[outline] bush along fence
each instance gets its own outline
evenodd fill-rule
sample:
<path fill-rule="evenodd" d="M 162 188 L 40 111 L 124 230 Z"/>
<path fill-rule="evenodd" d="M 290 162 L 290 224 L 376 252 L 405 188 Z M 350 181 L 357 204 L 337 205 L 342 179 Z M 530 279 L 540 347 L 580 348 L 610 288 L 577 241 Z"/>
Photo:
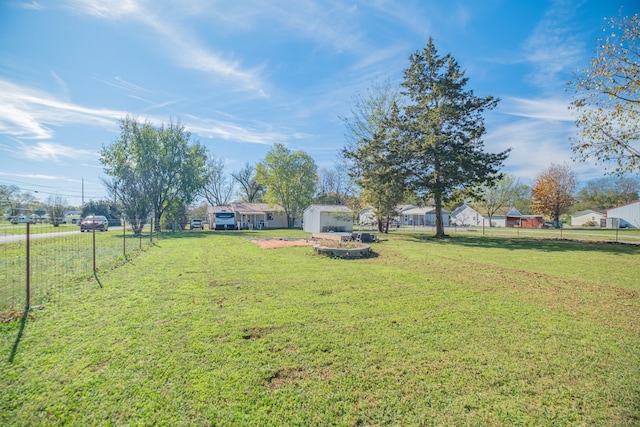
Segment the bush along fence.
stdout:
<path fill-rule="evenodd" d="M 50 224 L 34 224 L 0 225 L 0 314 L 11 312 L 22 312 L 48 301 L 58 292 L 72 292 L 80 286 L 102 286 L 99 273 L 126 261 L 136 254 L 154 244 L 161 236 L 159 231 L 155 230 L 152 223 L 136 235 L 123 221 L 122 226 L 108 228 L 105 232 L 93 229 L 80 232 L 80 226 L 73 224 L 65 224 L 55 227 Z"/>

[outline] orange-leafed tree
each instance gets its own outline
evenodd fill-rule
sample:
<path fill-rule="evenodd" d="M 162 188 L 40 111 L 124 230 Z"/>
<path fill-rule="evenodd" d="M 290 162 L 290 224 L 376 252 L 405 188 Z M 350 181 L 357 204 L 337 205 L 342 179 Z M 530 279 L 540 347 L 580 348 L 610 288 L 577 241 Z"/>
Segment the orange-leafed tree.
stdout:
<path fill-rule="evenodd" d="M 532 207 L 535 212 L 550 217 L 557 227 L 560 223 L 560 216 L 568 211 L 575 202 L 573 197 L 576 187 L 576 180 L 575 175 L 571 169 L 566 165 L 551 164 L 550 167 L 539 175 L 531 191 L 532 195 Z"/>

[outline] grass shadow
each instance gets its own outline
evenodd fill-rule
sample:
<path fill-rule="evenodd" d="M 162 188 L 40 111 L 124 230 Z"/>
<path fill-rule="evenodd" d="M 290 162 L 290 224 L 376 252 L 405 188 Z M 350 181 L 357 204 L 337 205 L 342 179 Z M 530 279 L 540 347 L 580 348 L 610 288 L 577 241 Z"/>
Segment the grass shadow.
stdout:
<path fill-rule="evenodd" d="M 9 363 L 13 363 L 16 354 L 25 328 L 26 322 L 29 312 L 29 307 L 27 306 L 22 316 L 19 321 L 18 333 L 15 340 L 10 353 L 8 360 Z"/>
<path fill-rule="evenodd" d="M 471 236 L 453 235 L 443 238 L 437 238 L 433 236 L 422 233 L 407 233 L 403 236 L 409 240 L 427 242 L 444 245 L 455 245 L 473 248 L 503 249 L 515 251 L 520 250 L 533 250 L 549 252 L 582 251 L 599 252 L 617 255 L 622 254 L 629 254 L 631 255 L 640 254 L 640 245 L 599 241 L 582 241 L 569 239 L 565 239 L 518 237 L 520 238 L 487 236 L 475 235 Z"/>

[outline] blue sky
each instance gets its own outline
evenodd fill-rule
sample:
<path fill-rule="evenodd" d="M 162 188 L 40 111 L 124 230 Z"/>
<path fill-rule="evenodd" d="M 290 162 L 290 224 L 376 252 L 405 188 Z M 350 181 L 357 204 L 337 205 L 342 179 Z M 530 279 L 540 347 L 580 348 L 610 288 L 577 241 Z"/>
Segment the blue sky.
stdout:
<path fill-rule="evenodd" d="M 0 184 L 15 185 L 44 199 L 51 194 L 63 195 L 71 204 L 79 204 L 84 180 L 85 201 L 105 197 L 98 151 L 119 136 L 118 120 L 128 114 L 157 124 L 179 120 L 212 155 L 225 159 L 229 172 L 261 160 L 274 143 L 282 143 L 294 150 L 302 149 L 314 158 L 319 168 L 333 168 L 346 141 L 340 116 L 349 116 L 354 92 L 364 93 L 373 81 L 389 80 L 399 83 L 410 54 L 423 48 L 431 35 L 440 54 L 452 53 L 469 77 L 468 87 L 478 95 L 492 95 L 502 99 L 497 108 L 486 115 L 488 132 L 484 141 L 489 152 L 514 147 L 504 169 L 528 184 L 551 163 L 569 162 L 582 182 L 603 176 L 603 166 L 573 162 L 568 138 L 577 132 L 567 106 L 571 99 L 565 88 L 573 72 L 588 65 L 598 37 L 602 36 L 603 17 L 615 16 L 621 6 L 628 16 L 639 9 L 634 0 L 543 1 L 509 0 L 355 0 L 246 0 L 226 1 L 204 0 L 5 0 L 0 3 Z"/>

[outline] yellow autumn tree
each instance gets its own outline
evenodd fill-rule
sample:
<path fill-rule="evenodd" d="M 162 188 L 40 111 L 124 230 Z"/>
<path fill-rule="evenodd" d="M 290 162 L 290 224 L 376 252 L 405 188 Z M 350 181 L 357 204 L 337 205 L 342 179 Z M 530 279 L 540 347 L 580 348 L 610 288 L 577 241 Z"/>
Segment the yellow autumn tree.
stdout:
<path fill-rule="evenodd" d="M 560 216 L 568 211 L 575 202 L 573 197 L 576 187 L 575 173 L 566 165 L 551 164 L 549 168 L 540 174 L 531 190 L 533 211 L 551 218 L 557 228 L 560 223 Z"/>

